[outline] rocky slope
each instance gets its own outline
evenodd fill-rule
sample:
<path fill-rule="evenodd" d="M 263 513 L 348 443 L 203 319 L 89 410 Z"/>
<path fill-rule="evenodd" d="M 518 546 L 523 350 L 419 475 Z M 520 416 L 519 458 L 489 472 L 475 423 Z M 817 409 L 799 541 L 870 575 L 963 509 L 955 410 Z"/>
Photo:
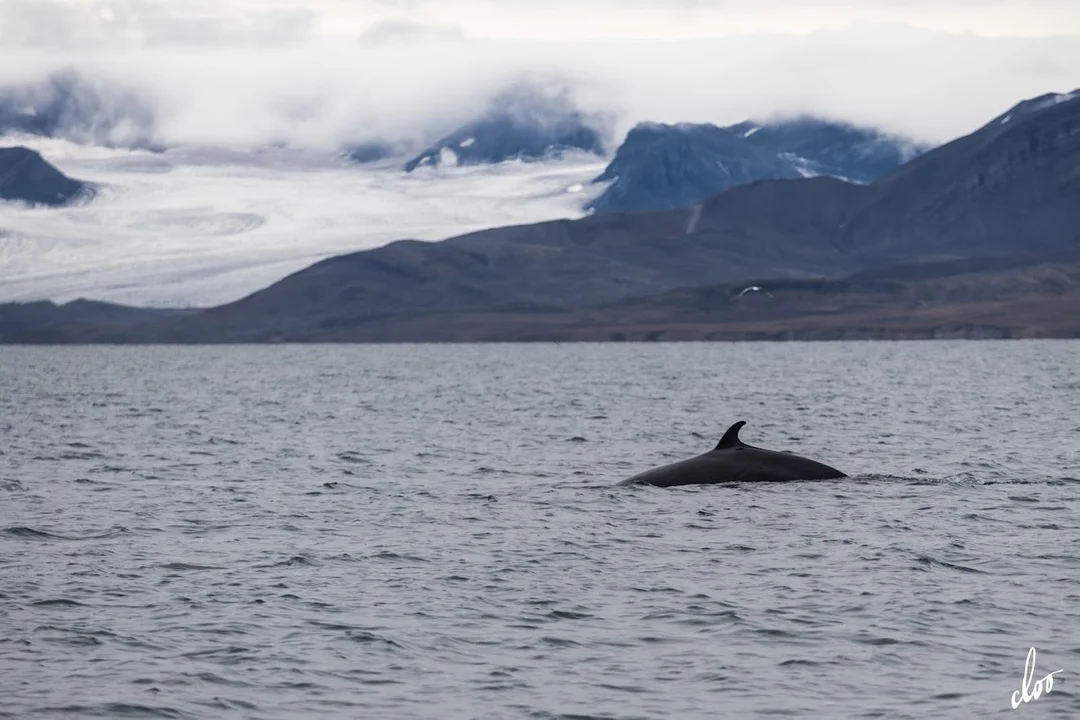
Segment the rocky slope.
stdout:
<path fill-rule="evenodd" d="M 87 199 L 93 194 L 93 186 L 66 176 L 42 157 L 39 153 L 24 147 L 0 148 L 0 199 L 19 201 L 34 205 L 58 207 L 82 199 Z"/>
<path fill-rule="evenodd" d="M 895 169 L 927 149 L 902 138 L 893 137 L 871 129 L 810 118 L 769 123 L 747 122 L 723 128 L 708 124 L 670 124 L 642 123 L 632 129 L 605 171 L 594 181 L 611 183 L 590 207 L 597 212 L 633 212 L 687 207 L 730 188 L 755 181 L 826 175 L 866 184 Z"/>

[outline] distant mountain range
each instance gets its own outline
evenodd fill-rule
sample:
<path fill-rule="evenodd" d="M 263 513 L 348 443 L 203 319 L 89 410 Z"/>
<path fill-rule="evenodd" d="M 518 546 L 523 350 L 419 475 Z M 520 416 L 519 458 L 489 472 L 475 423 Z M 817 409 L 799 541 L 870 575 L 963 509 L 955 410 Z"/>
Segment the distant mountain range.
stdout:
<path fill-rule="evenodd" d="M 677 124 L 641 123 L 632 128 L 604 171 L 593 182 L 610 184 L 586 209 L 598 213 L 657 210 L 689 206 L 726 189 L 758 180 L 828 175 L 859 183 L 869 183 L 929 149 L 910 140 L 871 129 L 809 117 L 766 123 L 748 121 L 728 127 L 705 124 Z M 407 173 L 423 167 L 494 164 L 512 160 L 535 161 L 557 158 L 570 149 L 604 155 L 602 123 L 558 102 L 520 89 L 499 96 L 489 112 L 442 138 L 403 164 Z M 360 164 L 393 157 L 395 149 L 386 143 L 373 142 L 351 147 L 345 157 Z"/>
<path fill-rule="evenodd" d="M 865 184 L 890 171 L 927 149 L 910 141 L 873 130 L 813 117 L 764 123 L 749 121 L 731 126 L 641 123 L 631 130 L 605 170 L 594 182 L 611 184 L 584 209 L 597 213 L 653 210 L 689 206 L 730 187 L 759 180 L 829 175 Z M 511 160 L 534 161 L 557 159 L 569 150 L 605 156 L 606 119 L 577 110 L 563 90 L 522 82 L 495 95 L 484 113 L 405 160 L 407 147 L 378 139 L 348 145 L 341 153 L 350 163 L 365 164 L 402 158 L 405 172 L 447 165 L 495 164 Z M 133 90 L 94 80 L 68 68 L 36 82 L 0 86 L 0 135 L 18 133 L 113 147 L 165 150 L 154 141 L 156 117 L 154 106 Z"/>
<path fill-rule="evenodd" d="M 20 201 L 33 205 L 57 207 L 69 204 L 77 200 L 91 198 L 94 189 L 92 184 L 72 179 L 47 162 L 38 152 L 24 147 L 0 148 L 0 199 Z"/>
<path fill-rule="evenodd" d="M 1080 94 L 1048 96 L 1020 104 L 971 134 L 929 151 L 867 185 L 824 176 L 750 182 L 683 209 L 591 215 L 583 219 L 490 229 L 435 243 L 406 241 L 321 261 L 237 302 L 201 311 L 168 315 L 110 310 L 108 324 L 96 318 L 103 310 L 39 304 L 0 306 L 0 337 L 5 341 L 211 342 L 591 339 L 1080 336 Z"/>

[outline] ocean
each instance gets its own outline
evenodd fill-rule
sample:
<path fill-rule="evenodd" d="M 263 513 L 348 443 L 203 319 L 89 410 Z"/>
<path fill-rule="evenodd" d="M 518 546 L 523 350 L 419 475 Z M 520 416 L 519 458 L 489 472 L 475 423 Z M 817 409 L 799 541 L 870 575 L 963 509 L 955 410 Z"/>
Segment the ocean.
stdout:
<path fill-rule="evenodd" d="M 957 341 L 758 344 L 603 344 L 142 347 L 0 347 L 0 718 L 469 718 L 1076 718 L 1080 712 L 1080 341 Z M 841 469 L 852 477 L 828 481 L 659 488 L 614 486 L 637 472 L 711 449 L 727 427 L 741 419 L 746 443 L 798 453 Z"/>

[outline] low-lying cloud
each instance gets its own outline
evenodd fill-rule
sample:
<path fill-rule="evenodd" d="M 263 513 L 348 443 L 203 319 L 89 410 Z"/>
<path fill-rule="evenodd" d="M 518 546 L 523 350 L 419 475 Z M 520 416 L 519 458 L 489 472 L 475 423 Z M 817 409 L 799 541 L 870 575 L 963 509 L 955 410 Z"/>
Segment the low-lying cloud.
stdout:
<path fill-rule="evenodd" d="M 273 144 L 330 149 L 370 140 L 421 145 L 476 117 L 501 90 L 525 77 L 556 78 L 570 102 L 584 113 L 613 117 L 611 146 L 637 121 L 734 123 L 743 119 L 809 113 L 871 125 L 923 141 L 940 142 L 971 130 L 1025 97 L 1080 88 L 1080 44 L 1075 37 L 1017 38 L 947 34 L 898 25 L 865 25 L 803 34 L 754 34 L 686 40 L 583 40 L 565 41 L 477 38 L 454 26 L 394 22 L 375 24 L 357 35 L 311 37 L 310 18 L 297 21 L 300 30 L 280 36 L 263 21 L 216 29 L 219 35 L 251 40 L 205 44 L 158 42 L 75 50 L 53 43 L 8 45 L 0 72 L 0 86 L 46 82 L 51 73 L 68 67 L 108 97 L 124 97 L 142 112 L 137 128 L 147 142 L 166 145 L 186 143 L 255 147 Z M 196 31 L 197 26 L 161 20 L 176 39 Z M 27 21 L 13 31 L 28 37 L 47 31 Z M 132 133 L 131 125 L 116 122 L 118 133 Z M 37 6 L 24 0 L 6 0 L 7 18 L 14 2 Z"/>

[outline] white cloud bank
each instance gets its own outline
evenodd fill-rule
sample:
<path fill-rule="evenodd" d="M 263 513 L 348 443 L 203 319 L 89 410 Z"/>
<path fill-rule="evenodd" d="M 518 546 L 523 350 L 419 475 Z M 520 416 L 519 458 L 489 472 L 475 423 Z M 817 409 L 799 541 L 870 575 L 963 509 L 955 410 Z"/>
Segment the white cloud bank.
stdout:
<path fill-rule="evenodd" d="M 66 0 L 0 0 L 0 46 L 4 47 L 0 84 L 35 79 L 58 67 L 72 67 L 90 77 L 137 88 L 157 110 L 156 139 L 164 143 L 219 143 L 240 146 L 282 143 L 322 148 L 371 139 L 427 141 L 473 116 L 504 84 L 528 73 L 567 81 L 583 110 L 616 115 L 618 135 L 639 120 L 735 122 L 750 117 L 809 112 L 867 123 L 924 140 L 942 141 L 964 133 L 1024 97 L 1080 87 L 1080 1 L 931 0 L 773 0 L 580 2 L 524 0 L 324 0 L 318 3 L 287 0 Z"/>

